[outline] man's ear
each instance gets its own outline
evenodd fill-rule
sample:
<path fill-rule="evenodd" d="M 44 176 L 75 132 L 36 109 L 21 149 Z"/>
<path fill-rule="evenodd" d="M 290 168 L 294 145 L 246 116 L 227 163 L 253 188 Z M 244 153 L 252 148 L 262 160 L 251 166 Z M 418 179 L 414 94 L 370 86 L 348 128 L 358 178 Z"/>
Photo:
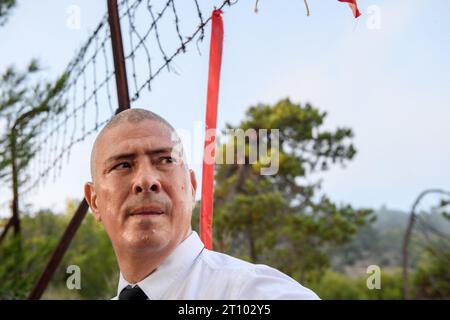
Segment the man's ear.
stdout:
<path fill-rule="evenodd" d="M 197 186 L 197 183 L 195 173 L 192 169 L 189 169 L 190 175 L 190 179 L 191 183 L 193 206 L 195 206 L 195 198 Z"/>
<path fill-rule="evenodd" d="M 97 198 L 97 196 L 95 192 L 94 185 L 92 182 L 86 182 L 84 186 L 84 192 L 85 198 L 89 205 L 92 211 L 97 222 L 101 222 L 101 217 L 100 213 L 98 209 Z"/>

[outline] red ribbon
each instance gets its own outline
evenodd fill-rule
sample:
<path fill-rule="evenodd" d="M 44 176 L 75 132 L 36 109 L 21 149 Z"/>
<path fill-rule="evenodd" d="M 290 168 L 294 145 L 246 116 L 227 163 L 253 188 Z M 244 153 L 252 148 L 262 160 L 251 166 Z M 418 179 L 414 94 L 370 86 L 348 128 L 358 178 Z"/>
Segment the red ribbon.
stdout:
<path fill-rule="evenodd" d="M 212 249 L 212 229 L 213 205 L 214 183 L 214 169 L 215 149 L 217 118 L 217 112 L 219 89 L 220 72 L 221 68 L 223 41 L 223 23 L 221 15 L 222 11 L 218 10 L 214 10 L 212 14 L 212 25 L 210 49 L 210 54 L 207 97 L 206 118 L 206 127 L 202 176 L 202 188 L 200 218 L 200 236 L 202 241 L 207 249 Z"/>
<path fill-rule="evenodd" d="M 353 14 L 355 18 L 358 18 L 361 14 L 358 8 L 356 0 L 339 0 L 337 1 L 344 2 L 348 3 L 348 4 L 352 10 Z"/>

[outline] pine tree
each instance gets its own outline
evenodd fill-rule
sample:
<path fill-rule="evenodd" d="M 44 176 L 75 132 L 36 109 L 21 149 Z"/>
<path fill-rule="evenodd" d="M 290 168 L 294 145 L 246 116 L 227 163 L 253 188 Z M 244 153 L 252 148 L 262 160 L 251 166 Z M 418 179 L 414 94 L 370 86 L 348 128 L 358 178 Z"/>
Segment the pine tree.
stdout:
<path fill-rule="evenodd" d="M 227 124 L 227 130 L 238 128 L 244 130 L 279 129 L 277 144 L 270 134 L 260 136 L 253 134 L 257 147 L 266 143 L 269 147 L 268 158 L 272 155 L 269 151 L 276 152 L 279 163 L 278 173 L 270 175 L 262 175 L 261 171 L 268 159 L 258 155 L 257 161 L 251 161 L 251 133 L 245 141 L 245 159 L 239 164 L 217 164 L 224 163 L 228 152 L 232 152 L 234 158 L 238 159 L 238 139 L 234 137 L 219 147 L 216 157 L 216 170 L 214 216 L 214 248 L 236 255 L 255 263 L 261 262 L 268 263 L 301 280 L 306 276 L 319 275 L 330 263 L 325 247 L 347 242 L 360 226 L 373 219 L 370 209 L 355 210 L 349 205 L 337 206 L 325 195 L 320 193 L 320 181 L 313 181 L 312 176 L 337 164 L 343 165 L 354 158 L 356 151 L 351 141 L 354 132 L 348 128 L 339 128 L 334 131 L 327 131 L 322 129 L 326 114 L 308 104 L 302 105 L 292 103 L 288 98 L 273 105 L 257 105 L 248 109 L 245 120 L 235 127 Z M 278 151 L 270 146 L 277 146 Z"/>
<path fill-rule="evenodd" d="M 64 73 L 55 83 L 38 81 L 34 84 L 29 83 L 40 70 L 37 61 L 33 60 L 23 72 L 18 71 L 13 67 L 9 67 L 0 77 L 0 180 L 4 186 L 10 184 L 12 192 L 12 224 L 16 236 L 20 231 L 19 206 L 19 194 L 20 188 L 27 180 L 25 170 L 41 146 L 37 145 L 36 138 L 50 113 L 58 114 L 64 110 L 66 103 L 58 94 L 64 87 L 67 77 Z"/>

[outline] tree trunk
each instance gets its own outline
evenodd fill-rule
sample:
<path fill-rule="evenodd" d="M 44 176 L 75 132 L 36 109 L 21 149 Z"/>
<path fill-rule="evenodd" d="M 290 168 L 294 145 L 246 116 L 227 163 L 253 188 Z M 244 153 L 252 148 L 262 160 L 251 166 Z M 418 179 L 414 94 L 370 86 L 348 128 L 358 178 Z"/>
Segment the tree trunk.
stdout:
<path fill-rule="evenodd" d="M 413 204 L 410 215 L 407 227 L 404 236 L 402 247 L 402 272 L 403 280 L 402 297 L 405 301 L 410 297 L 408 296 L 409 290 L 409 283 L 408 274 L 409 262 L 408 247 L 411 237 L 412 232 L 416 218 L 416 209 L 422 198 L 428 194 L 434 193 L 439 194 L 450 196 L 450 192 L 445 190 L 439 189 L 427 189 L 418 196 Z"/>
<path fill-rule="evenodd" d="M 13 130 L 10 141 L 11 143 L 11 153 L 12 175 L 13 190 L 12 211 L 12 222 L 14 231 L 14 235 L 17 236 L 20 234 L 20 227 L 19 206 L 18 183 L 18 169 L 16 163 L 16 134 L 15 130 Z"/>
<path fill-rule="evenodd" d="M 249 228 L 247 230 L 247 234 L 249 243 L 249 247 L 250 257 L 252 263 L 257 263 L 257 255 L 255 246 L 255 242 L 252 230 L 250 225 Z"/>

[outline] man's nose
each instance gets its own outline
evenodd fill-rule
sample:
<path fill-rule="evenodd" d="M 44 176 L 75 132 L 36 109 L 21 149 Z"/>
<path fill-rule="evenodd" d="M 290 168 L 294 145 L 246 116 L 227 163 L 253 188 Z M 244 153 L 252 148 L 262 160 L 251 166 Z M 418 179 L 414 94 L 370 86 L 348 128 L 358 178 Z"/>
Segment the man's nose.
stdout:
<path fill-rule="evenodd" d="M 133 191 L 135 194 L 144 193 L 148 193 L 152 192 L 159 193 L 161 190 L 161 184 L 159 180 L 158 175 L 150 168 L 146 167 L 138 171 L 136 177 L 135 181 L 133 185 Z"/>

